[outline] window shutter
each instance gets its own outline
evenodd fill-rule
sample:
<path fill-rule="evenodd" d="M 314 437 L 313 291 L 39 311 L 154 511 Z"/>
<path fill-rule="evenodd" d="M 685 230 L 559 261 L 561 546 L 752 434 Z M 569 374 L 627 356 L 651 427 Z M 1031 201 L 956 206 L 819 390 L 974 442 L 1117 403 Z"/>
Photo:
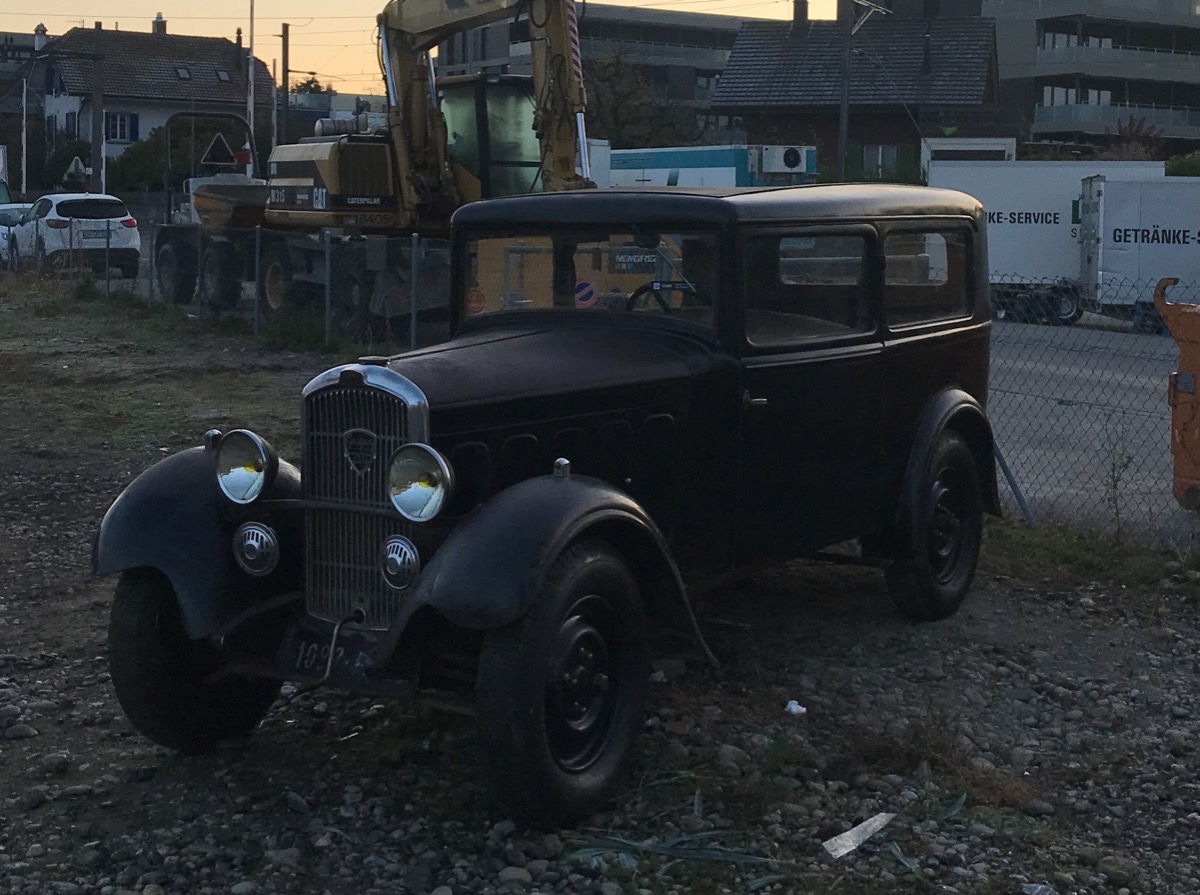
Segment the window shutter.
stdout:
<path fill-rule="evenodd" d="M 129 132 L 128 137 L 131 142 L 135 142 L 139 140 L 139 116 L 136 112 L 129 115 Z"/>

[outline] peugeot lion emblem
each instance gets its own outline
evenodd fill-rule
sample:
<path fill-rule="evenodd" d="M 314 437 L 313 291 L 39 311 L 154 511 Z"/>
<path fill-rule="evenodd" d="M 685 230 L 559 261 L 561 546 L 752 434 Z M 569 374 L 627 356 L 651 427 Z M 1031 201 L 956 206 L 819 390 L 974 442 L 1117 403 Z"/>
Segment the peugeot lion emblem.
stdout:
<path fill-rule="evenodd" d="M 363 429 L 350 429 L 343 434 L 343 449 L 344 455 L 353 470 L 360 476 L 366 473 L 375 460 L 377 452 L 377 437 L 373 432 Z"/>

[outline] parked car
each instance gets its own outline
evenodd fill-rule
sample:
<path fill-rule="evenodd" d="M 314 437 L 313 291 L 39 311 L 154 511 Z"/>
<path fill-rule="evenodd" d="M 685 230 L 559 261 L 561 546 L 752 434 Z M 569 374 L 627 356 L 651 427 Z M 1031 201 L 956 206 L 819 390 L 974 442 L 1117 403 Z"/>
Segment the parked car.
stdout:
<path fill-rule="evenodd" d="M 136 219 L 130 215 L 123 201 L 112 195 L 88 193 L 58 193 L 43 196 L 36 200 L 11 231 L 17 264 L 55 267 L 86 266 L 101 274 L 109 268 L 118 268 L 124 277 L 136 277 L 140 256 L 140 238 Z"/>
<path fill-rule="evenodd" d="M 880 565 L 899 610 L 914 620 L 942 619 L 957 610 L 975 575 L 984 512 L 999 512 L 992 436 L 985 410 L 991 325 L 982 207 L 961 192 L 891 185 L 831 185 L 765 189 L 585 190 L 497 199 L 463 206 L 453 217 L 451 339 L 434 347 L 337 366 L 313 378 L 303 390 L 299 459 L 290 463 L 250 429 L 209 430 L 201 446 L 167 457 L 134 480 L 104 515 L 93 564 L 98 575 L 119 574 L 108 633 L 111 676 L 119 702 L 136 729 L 166 747 L 196 753 L 256 727 L 287 680 L 380 695 L 428 695 L 473 709 L 486 771 L 513 816 L 543 826 L 589 813 L 613 793 L 642 725 L 648 672 L 647 629 L 669 616 L 690 621 L 707 656 L 693 601 L 723 597 L 711 584 L 796 556 Z"/>
<path fill-rule="evenodd" d="M 13 263 L 11 239 L 11 229 L 21 218 L 24 213 L 31 207 L 30 203 L 9 203 L 0 204 L 0 268 L 7 269 L 13 269 Z"/>

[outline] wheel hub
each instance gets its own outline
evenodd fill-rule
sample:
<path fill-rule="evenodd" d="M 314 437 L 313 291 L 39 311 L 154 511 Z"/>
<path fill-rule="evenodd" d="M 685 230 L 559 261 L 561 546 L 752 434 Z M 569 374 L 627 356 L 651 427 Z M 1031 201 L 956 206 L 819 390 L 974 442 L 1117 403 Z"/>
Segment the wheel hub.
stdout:
<path fill-rule="evenodd" d="M 928 532 L 929 541 L 928 546 L 932 569 L 940 576 L 954 568 L 958 552 L 961 546 L 963 526 L 962 517 L 953 488 L 944 481 L 939 480 L 934 487 L 932 495 L 932 512 Z"/>
<path fill-rule="evenodd" d="M 560 626 L 546 694 L 547 726 L 551 746 L 556 758 L 563 767 L 574 770 L 585 767 L 603 743 L 613 711 L 614 691 L 609 650 L 602 632 L 581 615 L 571 615 Z"/>

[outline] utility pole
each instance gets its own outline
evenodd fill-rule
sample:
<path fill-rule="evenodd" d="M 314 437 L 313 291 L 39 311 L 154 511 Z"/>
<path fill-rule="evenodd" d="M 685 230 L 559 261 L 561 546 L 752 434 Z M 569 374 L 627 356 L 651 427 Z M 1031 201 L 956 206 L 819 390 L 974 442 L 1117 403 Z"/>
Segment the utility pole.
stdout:
<path fill-rule="evenodd" d="M 255 147 L 255 79 L 256 71 L 254 51 L 254 0 L 250 0 L 249 15 L 248 53 L 247 68 L 247 120 L 250 131 L 250 145 Z M 247 163 L 246 174 L 253 177 L 256 173 L 253 169 L 253 161 Z M 254 156 L 252 152 L 251 156 L 252 160 Z"/>
<path fill-rule="evenodd" d="M 848 150 L 848 129 L 851 64 L 851 41 L 854 15 L 853 0 L 838 0 L 837 13 L 842 32 L 841 93 L 839 111 L 837 152 L 838 156 L 837 177 L 839 182 L 845 182 Z"/>
<path fill-rule="evenodd" d="M 102 22 L 95 21 L 95 50 L 93 56 L 93 85 L 91 131 L 91 166 L 90 191 L 96 193 L 104 192 L 102 179 L 104 160 L 103 64 L 102 45 Z"/>
<path fill-rule="evenodd" d="M 28 78 L 23 79 L 22 100 L 22 121 L 21 140 L 22 156 L 21 179 L 21 197 L 23 202 L 27 194 L 27 104 Z"/>
<path fill-rule="evenodd" d="M 282 31 L 281 35 L 282 41 L 281 63 L 282 71 L 282 99 L 279 111 L 279 143 L 290 143 L 289 127 L 289 23 L 282 23 Z"/>

